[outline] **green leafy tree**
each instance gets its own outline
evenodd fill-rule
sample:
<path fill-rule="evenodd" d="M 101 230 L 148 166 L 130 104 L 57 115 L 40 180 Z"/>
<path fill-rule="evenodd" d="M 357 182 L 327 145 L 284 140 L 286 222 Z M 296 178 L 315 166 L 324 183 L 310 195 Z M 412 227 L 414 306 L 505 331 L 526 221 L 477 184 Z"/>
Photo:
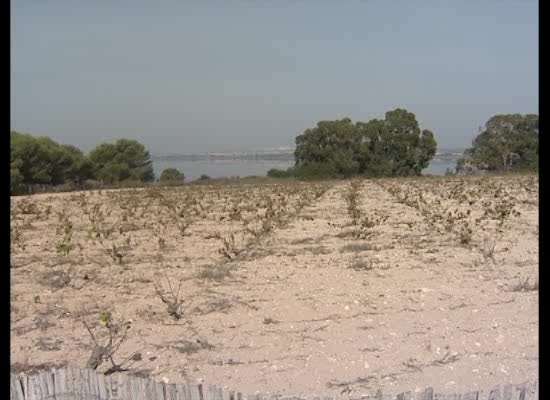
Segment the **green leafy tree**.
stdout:
<path fill-rule="evenodd" d="M 16 176 L 20 175 L 23 184 L 50 184 L 52 181 L 52 169 L 53 169 L 50 150 L 44 142 L 30 135 L 12 131 L 10 134 L 10 160 L 11 168 L 17 170 Z"/>
<path fill-rule="evenodd" d="M 402 109 L 397 109 L 386 113 L 384 120 L 374 119 L 368 122 L 358 122 L 354 124 L 349 118 L 335 121 L 320 121 L 315 128 L 308 129 L 296 138 L 295 167 L 291 170 L 296 174 L 307 174 L 348 177 L 360 174 L 368 176 L 396 176 L 419 175 L 429 164 L 436 152 L 437 144 L 433 133 L 428 130 L 421 130 L 414 114 Z"/>
<path fill-rule="evenodd" d="M 539 157 L 539 115 L 531 114 L 524 115 L 518 114 L 495 115 L 487 121 L 485 128 L 474 140 L 471 147 L 465 150 L 464 154 L 457 162 L 456 171 L 462 172 L 470 168 L 492 171 L 505 171 L 525 169 L 537 170 Z"/>
<path fill-rule="evenodd" d="M 47 137 L 37 137 L 12 131 L 10 135 L 10 148 L 11 186 L 12 190 L 23 185 L 42 184 L 56 185 L 68 182 L 80 183 L 92 177 L 92 164 L 76 147 L 69 145 L 61 145 Z"/>
<path fill-rule="evenodd" d="M 312 172 L 317 175 L 316 171 L 322 166 L 322 170 L 331 174 L 343 176 L 351 176 L 358 173 L 359 164 L 355 158 L 355 151 L 357 140 L 357 131 L 355 126 L 349 118 L 345 118 L 341 120 L 331 121 L 320 121 L 315 128 L 305 130 L 303 134 L 296 137 L 295 161 L 296 159 L 295 170 L 299 175 Z"/>
<path fill-rule="evenodd" d="M 177 169 L 175 168 L 168 168 L 163 170 L 160 176 L 160 182 L 175 183 L 183 183 L 184 179 L 184 174 Z"/>
<path fill-rule="evenodd" d="M 93 164 L 96 177 L 100 180 L 107 183 L 113 183 L 123 181 L 128 179 L 147 182 L 154 180 L 154 173 L 152 165 L 152 161 L 149 153 L 144 146 L 135 140 L 124 139 L 120 139 L 112 143 L 105 143 L 98 145 L 95 149 L 90 152 L 89 158 Z"/>
<path fill-rule="evenodd" d="M 23 176 L 20 171 L 17 164 L 12 162 L 10 166 L 10 191 L 13 193 L 17 193 L 21 188 L 23 184 Z"/>
<path fill-rule="evenodd" d="M 80 184 L 84 182 L 85 180 L 94 178 L 93 164 L 89 158 L 84 156 L 81 150 L 71 145 L 61 145 L 60 148 L 62 154 L 61 159 L 64 165 L 63 172 L 64 180 Z"/>
<path fill-rule="evenodd" d="M 373 146 L 369 147 L 364 157 L 368 161 L 364 164 L 361 172 L 368 175 L 383 176 L 397 176 L 420 175 L 423 169 L 427 167 L 435 154 L 437 146 L 433 133 L 428 130 L 421 130 L 414 114 L 402 109 L 397 109 L 386 113 L 385 120 L 381 121 L 374 120 L 366 124 L 366 135 L 362 141 L 368 143 L 373 142 Z"/>

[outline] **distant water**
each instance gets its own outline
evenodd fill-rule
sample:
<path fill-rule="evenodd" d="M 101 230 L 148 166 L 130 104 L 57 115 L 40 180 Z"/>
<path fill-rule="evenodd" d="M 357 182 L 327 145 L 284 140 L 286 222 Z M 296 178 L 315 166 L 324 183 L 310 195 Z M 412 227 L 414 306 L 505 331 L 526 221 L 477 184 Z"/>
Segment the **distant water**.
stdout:
<path fill-rule="evenodd" d="M 223 155 L 218 154 L 213 156 L 197 155 L 168 156 L 162 157 L 153 157 L 153 165 L 157 178 L 163 170 L 167 168 L 175 168 L 184 173 L 187 181 L 195 180 L 204 174 L 214 178 L 226 177 L 265 176 L 270 169 L 274 168 L 281 169 L 285 169 L 294 165 L 292 157 L 285 154 L 271 155 L 260 154 L 250 155 Z M 425 174 L 440 175 L 444 175 L 448 168 L 453 169 L 460 154 L 457 152 L 435 157 L 429 167 L 422 172 Z"/>
<path fill-rule="evenodd" d="M 448 168 L 449 169 L 454 170 L 458 156 L 452 159 L 433 159 L 427 169 L 423 170 L 423 174 L 440 175 L 444 175 Z"/>
<path fill-rule="evenodd" d="M 253 160 L 193 160 L 195 161 L 172 159 L 170 160 L 154 160 L 153 165 L 157 178 L 165 168 L 175 168 L 184 173 L 186 181 L 195 180 L 204 174 L 212 178 L 229 177 L 233 177 L 237 176 L 242 177 L 255 175 L 256 176 L 265 176 L 271 168 L 286 169 L 295 163 L 291 161 Z"/>

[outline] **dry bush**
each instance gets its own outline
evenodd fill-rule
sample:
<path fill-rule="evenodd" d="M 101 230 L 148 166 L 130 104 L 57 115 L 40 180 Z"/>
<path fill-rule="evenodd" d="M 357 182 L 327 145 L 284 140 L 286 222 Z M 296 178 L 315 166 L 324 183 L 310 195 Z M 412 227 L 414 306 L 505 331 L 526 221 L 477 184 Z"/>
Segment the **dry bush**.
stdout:
<path fill-rule="evenodd" d="M 236 244 L 235 237 L 234 233 L 230 233 L 229 236 L 222 236 L 222 247 L 217 251 L 222 255 L 224 259 L 230 261 L 236 258 L 244 249 Z"/>
<path fill-rule="evenodd" d="M 355 270 L 356 271 L 369 271 L 373 269 L 373 266 L 371 262 L 365 258 L 359 257 L 355 257 L 351 262 L 348 267 Z"/>
<path fill-rule="evenodd" d="M 38 283 L 44 286 L 49 287 L 55 290 L 61 289 L 69 285 L 75 276 L 75 272 L 73 267 L 69 266 L 68 268 L 64 268 L 50 269 L 42 274 L 41 275 L 38 281 Z"/>
<path fill-rule="evenodd" d="M 495 261 L 494 256 L 496 246 L 498 242 L 498 238 L 495 237 L 485 236 L 482 245 L 479 249 L 484 259 L 484 262 L 487 262 L 487 260 L 491 260 L 494 265 Z"/>
<path fill-rule="evenodd" d="M 539 283 L 538 281 L 532 282 L 534 283 L 529 283 L 530 278 L 529 276 L 524 279 L 520 278 L 519 277 L 517 283 L 509 287 L 509 291 L 514 292 L 521 292 L 538 291 L 539 289 Z"/>
<path fill-rule="evenodd" d="M 340 248 L 340 253 L 349 252 L 357 253 L 365 251 L 368 251 L 374 249 L 371 247 L 373 246 L 368 243 L 351 243 L 349 244 L 344 246 Z"/>
<path fill-rule="evenodd" d="M 154 289 L 155 287 L 155 292 L 162 302 L 167 305 L 167 314 L 177 320 L 181 319 L 184 313 L 183 306 L 183 300 L 180 296 L 180 292 L 183 281 L 181 278 L 177 284 L 176 290 L 172 285 L 171 279 L 166 275 L 164 280 L 159 279 L 158 281 L 153 283 Z"/>
<path fill-rule="evenodd" d="M 113 320 L 112 313 L 108 310 L 104 309 L 99 313 L 96 325 L 103 327 L 101 338 L 94 328 L 94 326 L 87 322 L 84 316 L 81 317 L 82 322 L 88 333 L 94 345 L 93 351 L 86 364 L 86 368 L 97 369 L 104 361 L 109 360 L 111 365 L 106 374 L 123 370 L 122 366 L 124 363 L 116 363 L 114 359 L 115 354 L 126 339 L 131 325 L 130 321 L 116 322 Z"/>
<path fill-rule="evenodd" d="M 221 264 L 223 265 L 215 265 L 202 267 L 199 272 L 197 276 L 200 280 L 201 279 L 220 281 L 230 276 L 231 274 L 231 269 L 229 266 Z"/>

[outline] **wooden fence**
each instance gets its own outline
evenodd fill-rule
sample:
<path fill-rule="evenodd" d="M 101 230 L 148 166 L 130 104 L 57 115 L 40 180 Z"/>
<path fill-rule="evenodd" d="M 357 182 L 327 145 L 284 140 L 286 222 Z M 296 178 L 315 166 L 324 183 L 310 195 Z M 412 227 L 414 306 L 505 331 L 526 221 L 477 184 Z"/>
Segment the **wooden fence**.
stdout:
<path fill-rule="evenodd" d="M 252 394 L 244 395 L 240 392 L 225 390 L 213 385 L 171 384 L 159 383 L 154 380 L 119 374 L 106 376 L 89 369 L 64 368 L 59 370 L 55 369 L 30 376 L 11 374 L 11 400 L 18 400 L 139 400 L 337 400 L 346 398 L 360 400 L 538 400 L 538 382 L 518 385 L 508 385 L 498 386 L 487 392 L 480 392 L 476 391 L 459 394 L 443 394 L 435 393 L 431 387 L 419 393 L 406 392 L 395 395 L 383 395 L 379 389 L 376 394 L 358 396 L 342 397 L 311 395 L 305 396 L 273 395 Z"/>

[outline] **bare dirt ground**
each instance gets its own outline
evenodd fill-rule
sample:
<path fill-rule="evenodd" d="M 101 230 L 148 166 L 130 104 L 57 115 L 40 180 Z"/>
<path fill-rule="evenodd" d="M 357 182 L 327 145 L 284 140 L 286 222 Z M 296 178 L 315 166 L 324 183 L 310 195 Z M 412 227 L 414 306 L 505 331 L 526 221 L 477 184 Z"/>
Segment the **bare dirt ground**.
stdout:
<path fill-rule="evenodd" d="M 205 381 L 245 392 L 357 394 L 382 390 L 388 394 L 431 387 L 440 392 L 458 392 L 538 379 L 538 176 L 391 179 L 306 183 L 293 183 L 94 192 L 12 198 L 11 333 L 11 363 L 21 369 L 66 363 L 84 368 L 95 346 L 86 324 L 98 342 L 106 343 L 108 328 L 129 320 L 131 326 L 113 359 L 130 373 L 142 373 L 171 383 Z M 98 368 L 101 372 L 112 366 L 107 359 Z"/>

